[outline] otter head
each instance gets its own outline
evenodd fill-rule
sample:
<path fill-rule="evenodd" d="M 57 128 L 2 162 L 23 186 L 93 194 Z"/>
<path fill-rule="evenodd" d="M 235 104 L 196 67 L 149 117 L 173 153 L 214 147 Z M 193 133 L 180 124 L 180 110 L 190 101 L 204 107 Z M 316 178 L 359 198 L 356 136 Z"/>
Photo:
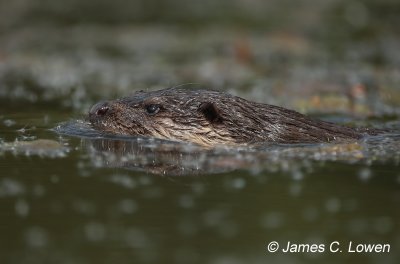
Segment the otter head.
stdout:
<path fill-rule="evenodd" d="M 176 89 L 170 89 L 151 92 L 138 91 L 131 96 L 111 101 L 97 103 L 89 110 L 89 120 L 94 128 L 103 131 L 114 134 L 129 135 L 136 135 L 166 139 L 192 142 L 203 145 L 223 144 L 227 144 L 230 138 L 222 127 L 224 119 L 218 106 L 217 95 L 220 93 L 208 91 L 205 95 L 204 91 L 199 91 Z"/>

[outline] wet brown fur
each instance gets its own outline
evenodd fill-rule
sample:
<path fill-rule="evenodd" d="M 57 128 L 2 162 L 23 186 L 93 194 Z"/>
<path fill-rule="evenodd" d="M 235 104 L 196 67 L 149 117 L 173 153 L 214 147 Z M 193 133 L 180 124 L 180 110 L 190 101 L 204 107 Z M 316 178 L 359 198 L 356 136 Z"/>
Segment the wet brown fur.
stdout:
<path fill-rule="evenodd" d="M 313 143 L 362 138 L 362 133 L 355 129 L 319 120 L 312 119 L 295 111 L 276 106 L 252 102 L 223 92 L 204 90 L 190 90 L 178 88 L 169 88 L 157 91 L 149 92 L 139 91 L 130 96 L 112 101 L 99 103 L 92 107 L 89 113 L 89 119 L 95 129 L 115 134 L 130 135 L 139 135 L 165 139 L 193 142 L 205 146 L 211 146 L 220 144 L 231 145 L 244 145 L 262 142 L 271 142 L 291 144 L 296 143 Z M 149 113 L 148 109 L 159 109 L 154 113 Z"/>

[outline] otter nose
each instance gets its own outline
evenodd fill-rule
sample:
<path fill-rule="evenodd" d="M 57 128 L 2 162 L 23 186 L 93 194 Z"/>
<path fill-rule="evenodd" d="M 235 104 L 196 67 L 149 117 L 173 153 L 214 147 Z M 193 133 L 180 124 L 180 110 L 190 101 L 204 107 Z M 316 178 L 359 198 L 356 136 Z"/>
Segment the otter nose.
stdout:
<path fill-rule="evenodd" d="M 109 108 L 109 103 L 107 102 L 99 102 L 92 106 L 90 110 L 89 111 L 89 115 L 92 116 L 99 116 L 99 117 L 103 116 L 108 112 Z"/>

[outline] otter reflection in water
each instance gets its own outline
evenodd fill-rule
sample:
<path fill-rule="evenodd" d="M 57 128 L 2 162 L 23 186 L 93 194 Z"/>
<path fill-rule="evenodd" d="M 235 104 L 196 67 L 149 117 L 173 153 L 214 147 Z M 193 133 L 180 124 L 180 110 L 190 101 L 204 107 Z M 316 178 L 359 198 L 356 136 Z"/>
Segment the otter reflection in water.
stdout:
<path fill-rule="evenodd" d="M 289 148 L 285 145 L 271 145 L 258 148 L 225 147 L 207 148 L 198 145 L 147 138 L 89 138 L 83 138 L 84 144 L 89 152 L 91 159 L 97 167 L 106 167 L 125 168 L 160 175 L 203 175 L 227 172 L 241 169 L 256 172 L 267 170 L 274 172 L 281 170 L 288 171 L 288 166 L 295 171 L 304 166 L 309 168 L 311 160 L 317 162 L 323 160 L 335 161 L 339 160 L 354 163 L 376 157 L 376 155 L 369 154 L 372 149 L 378 149 L 366 141 L 361 143 L 327 144 L 298 144 Z M 392 144 L 397 151 L 398 144 Z"/>
<path fill-rule="evenodd" d="M 227 149 L 221 149 L 219 150 L 202 148 L 193 144 L 180 144 L 177 142 L 168 142 L 160 140 L 144 139 L 139 138 L 126 140 L 105 138 L 85 138 L 83 141 L 88 150 L 91 157 L 97 166 L 104 167 L 111 167 L 131 169 L 137 171 L 143 171 L 149 173 L 161 175 L 193 175 L 217 173 L 227 172 L 241 168 L 251 167 L 254 161 L 255 156 L 251 153 L 244 153 L 240 155 L 236 152 L 232 152 Z M 251 154 L 251 158 L 247 159 L 248 154 Z"/>
<path fill-rule="evenodd" d="M 163 90 L 148 92 L 140 91 L 135 93 L 131 96 L 111 101 L 97 103 L 89 110 L 89 119 L 93 127 L 98 130 L 113 134 L 142 136 L 179 141 L 188 141 L 204 146 L 227 145 L 238 146 L 259 143 L 281 143 L 285 144 L 308 143 L 316 143 L 360 139 L 365 133 L 375 133 L 371 130 L 350 128 L 327 122 L 310 118 L 295 111 L 276 106 L 253 102 L 223 92 L 204 90 L 191 90 L 179 88 L 169 88 Z"/>

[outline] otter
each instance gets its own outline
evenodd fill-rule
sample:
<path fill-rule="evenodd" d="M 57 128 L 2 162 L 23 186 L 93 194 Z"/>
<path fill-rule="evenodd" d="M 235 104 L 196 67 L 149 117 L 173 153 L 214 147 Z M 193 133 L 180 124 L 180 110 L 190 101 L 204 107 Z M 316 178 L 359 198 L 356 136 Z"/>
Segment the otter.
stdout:
<path fill-rule="evenodd" d="M 359 139 L 373 130 L 357 129 L 311 118 L 297 112 L 277 106 L 253 102 L 227 93 L 209 90 L 191 90 L 180 88 L 168 88 L 156 91 L 139 91 L 130 96 L 111 101 L 103 101 L 92 106 L 89 112 L 89 121 L 95 129 L 113 134 L 143 136 L 179 141 L 188 141 L 204 146 L 227 145 L 239 146 L 260 143 L 281 143 L 285 144 L 308 143 L 318 143 Z"/>

